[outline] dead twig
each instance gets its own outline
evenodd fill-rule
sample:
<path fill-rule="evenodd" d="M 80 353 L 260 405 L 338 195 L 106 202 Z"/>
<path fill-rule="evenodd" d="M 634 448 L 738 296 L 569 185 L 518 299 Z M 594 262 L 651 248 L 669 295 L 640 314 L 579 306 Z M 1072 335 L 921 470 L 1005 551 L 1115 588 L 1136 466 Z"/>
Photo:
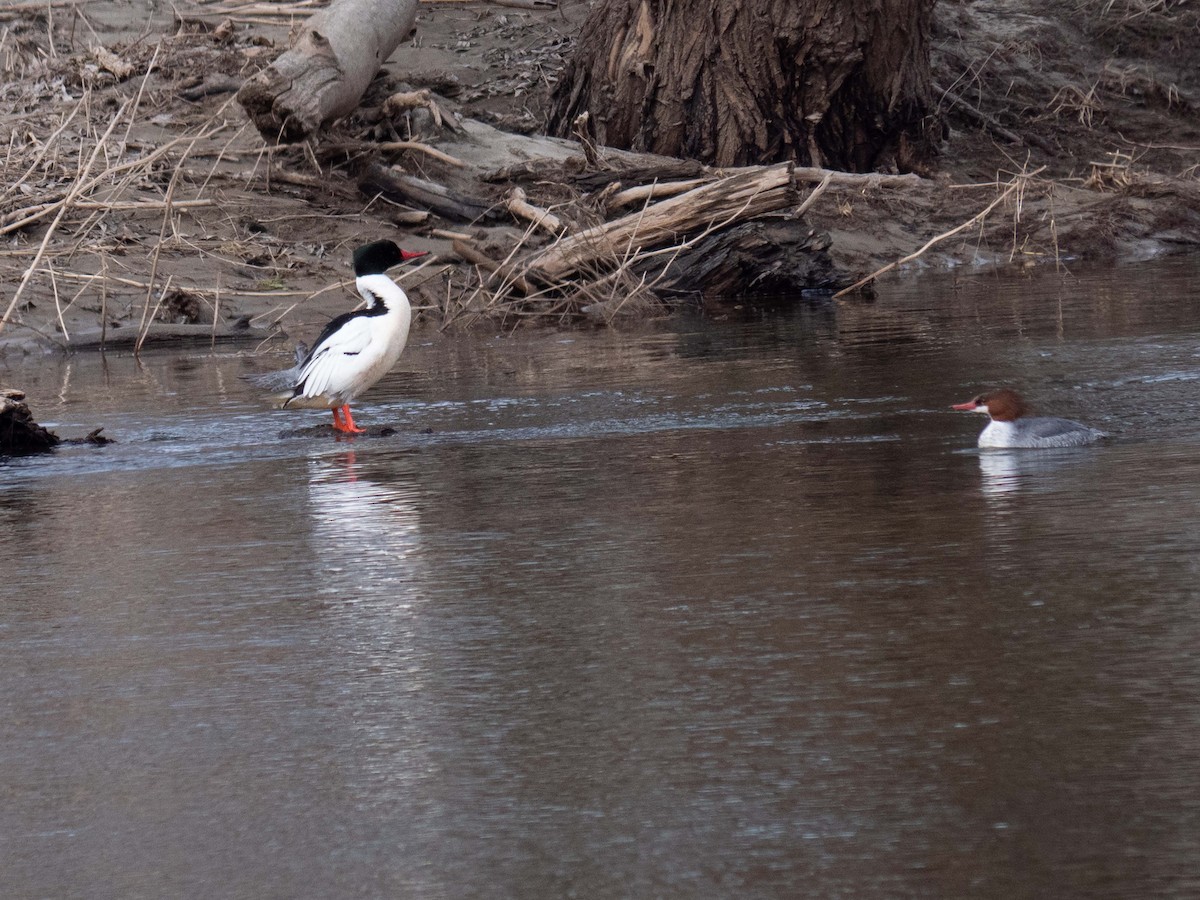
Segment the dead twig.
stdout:
<path fill-rule="evenodd" d="M 561 220 L 549 211 L 533 205 L 528 202 L 524 190 L 519 187 L 514 187 L 507 196 L 506 206 L 513 215 L 530 221 L 537 226 L 555 235 L 563 231 L 564 226 Z"/>
<path fill-rule="evenodd" d="M 650 184 L 618 191 L 605 199 L 605 207 L 611 210 L 652 199 L 661 199 L 683 193 L 701 185 L 710 182 L 712 178 L 697 178 L 674 182 L 655 182 Z"/>
<path fill-rule="evenodd" d="M 830 172 L 798 207 L 794 214 L 797 217 L 802 216 L 815 202 L 824 192 L 832 181 L 834 173 Z"/>
<path fill-rule="evenodd" d="M 462 239 L 454 239 L 452 243 L 452 248 L 457 255 L 465 261 L 477 266 L 491 274 L 495 274 L 501 269 L 502 263 L 496 261 Z M 535 294 L 535 290 L 526 279 L 519 275 L 511 276 L 512 283 L 523 293 L 527 295 Z"/>
<path fill-rule="evenodd" d="M 456 168 L 465 168 L 467 164 L 463 161 L 453 156 L 424 143 L 411 140 L 383 142 L 373 145 L 367 143 L 362 145 L 365 149 L 373 146 L 382 151 L 413 151 L 422 153 Z"/>
<path fill-rule="evenodd" d="M 951 106 L 968 118 L 980 125 L 986 131 L 1010 143 L 1021 145 L 1032 145 L 1049 153 L 1053 153 L 1053 147 L 1045 140 L 1034 134 L 1021 135 L 1005 127 L 993 116 L 981 110 L 952 90 L 934 84 L 933 88 L 949 102 Z"/>
<path fill-rule="evenodd" d="M 70 336 L 63 315 L 63 310 L 53 267 L 48 267 L 57 316 L 60 328 L 66 341 L 70 342 Z"/>

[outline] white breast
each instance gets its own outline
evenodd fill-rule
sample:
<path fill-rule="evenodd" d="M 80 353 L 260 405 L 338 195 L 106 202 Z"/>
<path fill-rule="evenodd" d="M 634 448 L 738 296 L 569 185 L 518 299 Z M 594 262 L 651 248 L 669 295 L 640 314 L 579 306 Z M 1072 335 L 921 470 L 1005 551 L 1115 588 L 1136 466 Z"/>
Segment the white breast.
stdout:
<path fill-rule="evenodd" d="M 1010 448 L 1017 445 L 1017 431 L 1013 422 L 991 420 L 979 436 L 978 444 L 979 448 Z"/>

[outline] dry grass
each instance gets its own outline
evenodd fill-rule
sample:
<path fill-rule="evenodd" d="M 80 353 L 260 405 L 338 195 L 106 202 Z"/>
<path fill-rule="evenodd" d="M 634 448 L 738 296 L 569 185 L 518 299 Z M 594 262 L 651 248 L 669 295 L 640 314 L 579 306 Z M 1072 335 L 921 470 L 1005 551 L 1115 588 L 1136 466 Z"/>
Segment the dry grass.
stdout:
<path fill-rule="evenodd" d="M 1135 168 L 1136 156 L 1133 152 L 1113 151 L 1109 161 L 1089 161 L 1090 171 L 1083 183 L 1086 188 L 1099 191 L 1114 191 L 1127 190 L 1139 180 L 1139 175 Z"/>
<path fill-rule="evenodd" d="M 0 228 L 7 245 L 0 253 L 0 271 L 15 289 L 0 300 L 0 333 L 18 321 L 31 327 L 45 316 L 22 316 L 32 302 L 53 301 L 58 334 L 43 337 L 70 344 L 67 315 L 72 309 L 96 314 L 105 332 L 111 320 L 131 319 L 142 335 L 154 319 L 176 319 L 169 300 L 180 293 L 201 299 L 201 308 L 217 328 L 222 284 L 188 284 L 186 276 L 159 274 L 159 259 L 211 259 L 231 265 L 256 265 L 265 258 L 269 273 L 280 271 L 271 240 L 239 228 L 227 207 L 228 188 L 270 190 L 270 179 L 280 177 L 274 151 L 266 151 L 230 97 L 209 114 L 198 114 L 178 103 L 180 85 L 206 72 L 227 70 L 241 58 L 210 35 L 187 30 L 98 54 L 87 45 L 85 28 L 74 46 L 60 41 L 52 54 L 47 25 L 27 16 L 11 27 L 0 22 L 0 65 L 22 74 L 0 86 Z M 313 291 L 239 291 L 239 296 L 309 297 Z M 197 247 L 195 234 L 221 234 Z M 201 225 L 196 216 L 206 216 L 216 227 Z"/>
<path fill-rule="evenodd" d="M 1090 130 L 1094 127 L 1097 116 L 1103 112 L 1103 105 L 1097 94 L 1097 85 L 1093 85 L 1086 90 L 1073 85 L 1067 85 L 1058 90 L 1049 103 L 1046 116 L 1053 118 L 1066 114 L 1076 118 L 1081 125 Z"/>
<path fill-rule="evenodd" d="M 27 138 L 21 141 L 16 127 L 8 133 L 8 149 L 3 168 L 8 186 L 0 195 L 0 235 L 23 234 L 48 222 L 0 319 L 0 331 L 11 321 L 32 278 L 50 273 L 40 267 L 46 255 L 76 258 L 103 251 L 105 218 L 119 212 L 127 214 L 152 213 L 162 217 L 158 240 L 151 252 L 156 261 L 167 240 L 178 240 L 170 224 L 179 210 L 211 206 L 217 201 L 196 190 L 177 198 L 180 167 L 197 144 L 210 140 L 233 126 L 223 109 L 200 125 L 156 147 L 134 150 L 128 135 L 138 120 L 140 95 L 121 104 L 115 114 L 100 108 L 87 88 L 73 105 L 44 127 L 50 138 L 40 141 L 26 122 L 19 123 Z M 165 191 L 159 187 L 167 170 L 172 170 Z M 147 295 L 153 292 L 155 280 L 153 268 Z M 107 118 L 107 126 L 100 130 L 100 123 Z"/>
<path fill-rule="evenodd" d="M 1186 65 L 1185 56 L 1194 58 L 1197 39 L 1200 35 L 1200 7 L 1192 0 L 1080 0 L 1075 8 L 1086 28 L 1102 36 L 1118 38 L 1126 57 L 1129 49 L 1144 45 L 1150 54 L 1155 55 L 1152 48 L 1156 46 L 1161 50 L 1170 47 L 1178 51 L 1175 55 L 1181 64 Z"/>
<path fill-rule="evenodd" d="M 1090 0 L 1081 4 L 1081 10 L 1105 19 L 1127 22 L 1144 17 L 1169 15 L 1187 4 L 1187 0 Z"/>

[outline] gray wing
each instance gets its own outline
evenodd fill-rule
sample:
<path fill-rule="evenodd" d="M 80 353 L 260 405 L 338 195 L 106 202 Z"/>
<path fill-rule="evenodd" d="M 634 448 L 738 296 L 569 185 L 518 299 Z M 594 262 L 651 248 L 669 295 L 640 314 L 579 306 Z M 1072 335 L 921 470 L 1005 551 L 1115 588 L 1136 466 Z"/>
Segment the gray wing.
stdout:
<path fill-rule="evenodd" d="M 1027 435 L 1038 439 L 1040 446 L 1057 447 L 1077 446 L 1095 441 L 1106 436 L 1103 432 L 1074 421 L 1058 417 L 1039 417 L 1026 420 Z"/>
<path fill-rule="evenodd" d="M 308 346 L 302 342 L 298 342 L 295 349 L 296 364 L 292 368 L 262 373 L 250 373 L 244 374 L 240 377 L 256 386 L 273 393 L 288 391 L 295 387 L 298 380 L 302 364 L 308 355 Z"/>

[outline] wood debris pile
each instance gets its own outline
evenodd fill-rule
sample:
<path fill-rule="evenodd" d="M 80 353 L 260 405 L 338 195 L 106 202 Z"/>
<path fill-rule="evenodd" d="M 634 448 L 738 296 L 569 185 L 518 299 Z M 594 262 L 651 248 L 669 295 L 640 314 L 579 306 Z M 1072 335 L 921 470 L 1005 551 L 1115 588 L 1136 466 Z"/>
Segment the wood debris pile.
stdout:
<path fill-rule="evenodd" d="M 364 236 L 391 237 L 434 255 L 402 276 L 425 316 L 445 326 L 484 321 L 554 321 L 650 314 L 681 303 L 733 301 L 749 292 L 792 296 L 807 289 L 837 290 L 889 263 L 908 265 L 940 241 L 946 259 L 976 262 L 1057 261 L 1070 255 L 1109 255 L 1113 247 L 1193 243 L 1200 192 L 1190 143 L 1120 143 L 1108 150 L 1095 136 L 1131 96 L 1145 131 L 1194 108 L 1188 91 L 1155 74 L 1115 68 L 1079 96 L 1031 69 L 1016 82 L 1026 107 L 1044 111 L 1032 120 L 1006 108 L 1009 61 L 989 52 L 983 92 L 968 91 L 955 71 L 964 64 L 944 48 L 939 79 L 957 133 L 948 146 L 998 141 L 1005 160 L 939 179 L 838 173 L 782 166 L 718 171 L 690 162 L 597 148 L 585 116 L 569 141 L 535 136 L 540 101 L 573 37 L 562 16 L 508 10 L 508 6 L 408 3 L 420 19 L 416 36 L 403 29 L 388 67 L 310 128 L 257 130 L 234 94 L 273 62 L 327 4 L 313 0 L 179 0 L 177 12 L 160 11 L 158 28 L 123 41 L 97 41 L 92 7 L 64 0 L 0 8 L 0 238 L 0 354 L 17 324 L 53 347 L 140 345 L 162 339 L 233 340 L 284 327 L 302 334 L 354 302 L 347 261 Z M 974 8 L 959 5 L 944 14 L 967 30 Z M 435 53 L 436 62 L 407 65 L 406 47 Z M 1071 138 L 1083 146 L 1064 163 L 1050 155 Z"/>

